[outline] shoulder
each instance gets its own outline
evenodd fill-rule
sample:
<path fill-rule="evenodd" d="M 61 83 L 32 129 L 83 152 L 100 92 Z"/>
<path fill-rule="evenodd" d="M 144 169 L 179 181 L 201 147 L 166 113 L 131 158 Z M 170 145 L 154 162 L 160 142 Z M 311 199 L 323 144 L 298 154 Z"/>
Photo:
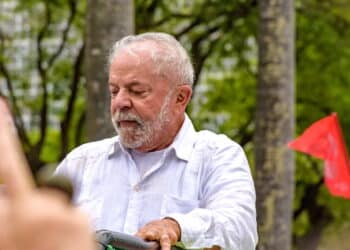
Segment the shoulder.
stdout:
<path fill-rule="evenodd" d="M 200 153 L 197 155 L 200 155 L 206 163 L 206 165 L 218 166 L 219 165 L 228 165 L 236 167 L 238 166 L 246 168 L 248 165 L 247 157 L 242 147 L 237 143 L 224 134 L 217 134 L 210 131 L 205 130 L 198 133 L 197 141 L 195 147 L 195 152 Z"/>
<path fill-rule="evenodd" d="M 93 142 L 86 143 L 79 146 L 72 150 L 56 168 L 55 174 L 61 174 L 67 176 L 71 178 L 80 178 L 87 166 L 95 165 L 94 163 L 105 158 L 113 149 L 113 147 L 118 140 L 118 137 L 113 137 L 111 138 L 105 139 Z"/>
<path fill-rule="evenodd" d="M 113 148 L 118 139 L 118 137 L 112 137 L 110 138 L 109 138 L 97 141 L 91 142 L 86 143 L 79 146 L 72 150 L 66 157 L 66 159 L 71 160 L 82 158 L 93 158 L 100 157 L 109 153 Z"/>
<path fill-rule="evenodd" d="M 217 134 L 213 132 L 206 130 L 202 130 L 198 132 L 197 133 L 197 143 L 196 141 L 197 146 L 204 147 L 213 150 L 217 150 L 225 148 L 232 148 L 241 149 L 241 146 L 237 143 L 224 134 Z"/>

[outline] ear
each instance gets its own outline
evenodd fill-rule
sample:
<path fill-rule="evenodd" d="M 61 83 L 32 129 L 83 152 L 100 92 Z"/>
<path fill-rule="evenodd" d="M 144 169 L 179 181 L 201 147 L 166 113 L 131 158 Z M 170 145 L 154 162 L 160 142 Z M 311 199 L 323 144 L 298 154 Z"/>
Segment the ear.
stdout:
<path fill-rule="evenodd" d="M 179 85 L 178 88 L 176 99 L 176 106 L 180 109 L 178 110 L 184 111 L 191 98 L 192 94 L 192 88 L 190 85 L 184 84 L 183 85 Z"/>

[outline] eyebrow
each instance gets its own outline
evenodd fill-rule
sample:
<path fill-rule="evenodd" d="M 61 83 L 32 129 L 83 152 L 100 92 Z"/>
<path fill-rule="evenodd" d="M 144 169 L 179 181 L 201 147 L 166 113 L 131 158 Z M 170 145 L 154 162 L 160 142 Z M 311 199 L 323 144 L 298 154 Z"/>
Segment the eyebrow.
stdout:
<path fill-rule="evenodd" d="M 138 85 L 142 85 L 142 83 L 137 81 L 133 81 L 125 85 L 128 87 L 132 87 Z"/>
<path fill-rule="evenodd" d="M 142 82 L 134 81 L 131 82 L 126 84 L 125 87 L 127 88 L 131 88 L 137 86 L 141 86 L 141 85 L 146 88 L 148 89 L 146 90 L 152 89 L 152 87 L 147 84 L 143 84 Z M 108 83 L 110 88 L 111 88 L 120 87 L 118 86 L 117 86 L 111 82 Z"/>

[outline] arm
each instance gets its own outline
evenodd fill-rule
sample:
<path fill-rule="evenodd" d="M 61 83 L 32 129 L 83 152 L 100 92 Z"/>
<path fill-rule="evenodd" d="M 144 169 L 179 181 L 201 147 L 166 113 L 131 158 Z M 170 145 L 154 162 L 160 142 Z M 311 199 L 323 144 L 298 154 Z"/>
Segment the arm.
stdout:
<path fill-rule="evenodd" d="M 160 241 L 163 249 L 167 249 L 177 241 L 181 240 L 185 248 L 210 248 L 214 246 L 224 249 L 237 250 L 254 250 L 257 242 L 257 233 L 255 199 L 255 192 L 252 178 L 246 157 L 241 147 L 224 137 L 216 143 L 204 143 L 206 149 L 202 156 L 201 161 L 204 166 L 200 171 L 199 197 L 200 201 L 199 207 L 186 214 L 178 213 L 165 214 L 166 217 L 160 220 L 152 221 L 139 230 L 137 235 L 143 239 Z"/>
<path fill-rule="evenodd" d="M 254 250 L 257 242 L 256 208 L 255 207 L 255 192 L 252 178 L 248 164 L 243 150 L 237 145 L 226 139 L 225 144 L 218 147 L 211 154 L 211 159 L 207 164 L 206 172 L 203 176 L 201 191 L 201 201 L 200 208 L 195 209 L 187 214 L 176 213 L 167 215 L 177 221 L 181 228 L 181 240 L 186 248 L 199 248 L 210 247 L 214 245 L 219 246 L 223 249 L 248 250 Z"/>

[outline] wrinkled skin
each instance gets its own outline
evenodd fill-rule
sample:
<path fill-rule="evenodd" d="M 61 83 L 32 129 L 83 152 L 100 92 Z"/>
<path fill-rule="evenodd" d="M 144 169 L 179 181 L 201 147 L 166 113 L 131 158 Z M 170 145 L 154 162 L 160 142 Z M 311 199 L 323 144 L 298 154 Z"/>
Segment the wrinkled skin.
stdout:
<path fill-rule="evenodd" d="M 129 47 L 120 50 L 112 61 L 109 70 L 109 89 L 111 97 L 110 109 L 114 126 L 120 136 L 122 143 L 128 148 L 132 148 L 144 152 L 154 151 L 163 149 L 171 144 L 181 127 L 185 117 L 184 113 L 191 96 L 192 92 L 192 87 L 181 82 L 177 82 L 176 77 L 170 72 L 166 72 L 166 77 L 160 75 L 153 70 L 156 68 L 155 62 L 151 59 L 150 51 L 157 49 L 161 50 L 153 41 L 145 41 L 129 45 Z M 181 237 L 181 231 L 178 223 L 171 219 L 162 219 L 150 222 L 139 230 L 136 235 L 146 240 L 159 242 L 163 250 L 170 250 L 171 245 L 174 245 Z"/>
<path fill-rule="evenodd" d="M 145 240 L 152 241 L 159 241 L 160 244 L 163 250 L 170 250 L 172 245 L 179 241 L 181 237 L 181 230 L 179 224 L 175 220 L 168 218 L 164 218 L 166 219 L 156 220 L 148 223 L 142 228 L 137 232 L 136 236 L 137 236 Z"/>

